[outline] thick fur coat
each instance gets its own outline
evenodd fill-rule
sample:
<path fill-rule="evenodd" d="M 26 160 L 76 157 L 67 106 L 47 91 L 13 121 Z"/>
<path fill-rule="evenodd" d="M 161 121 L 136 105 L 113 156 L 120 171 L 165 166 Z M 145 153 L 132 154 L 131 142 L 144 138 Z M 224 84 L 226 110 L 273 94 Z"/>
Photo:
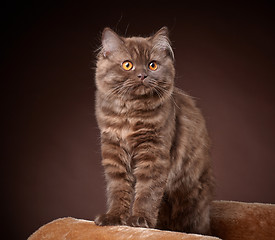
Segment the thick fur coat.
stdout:
<path fill-rule="evenodd" d="M 123 38 L 108 28 L 103 31 L 102 38 L 102 48 L 98 56 L 96 72 L 96 115 L 101 134 L 102 164 L 104 168 L 107 185 L 108 210 L 106 214 L 99 215 L 94 222 L 99 225 L 125 225 L 156 228 L 196 233 L 209 233 L 210 226 L 209 215 L 209 205 L 212 198 L 213 180 L 209 154 L 210 145 L 204 119 L 192 98 L 174 86 L 175 71 L 174 64 L 174 55 L 168 36 L 168 29 L 164 27 L 151 37 L 144 38 L 140 37 Z"/>

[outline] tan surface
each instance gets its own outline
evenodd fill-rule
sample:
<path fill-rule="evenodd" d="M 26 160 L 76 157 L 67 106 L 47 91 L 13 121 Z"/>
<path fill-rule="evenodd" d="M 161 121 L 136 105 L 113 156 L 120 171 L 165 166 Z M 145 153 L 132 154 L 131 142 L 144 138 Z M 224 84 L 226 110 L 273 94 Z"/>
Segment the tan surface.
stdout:
<path fill-rule="evenodd" d="M 225 240 L 268 240 L 275 239 L 275 204 L 249 203 L 226 201 L 214 201 L 212 205 L 211 216 L 211 223 L 212 231 L 213 235 L 218 236 Z"/>
<path fill-rule="evenodd" d="M 226 240 L 264 240 L 275 239 L 275 204 L 246 203 L 226 201 L 214 201 L 212 205 L 211 214 L 211 222 L 212 234 Z M 188 240 L 206 240 L 219 239 L 214 237 L 157 230 L 153 229 L 137 228 L 122 226 L 101 227 L 95 225 L 93 221 L 89 221 L 70 218 L 60 218 L 43 226 L 30 236 L 28 240 L 125 240 L 131 239 L 135 240 L 139 239 L 162 240 L 177 240 L 181 239 Z"/>
<path fill-rule="evenodd" d="M 124 226 L 120 226 L 104 227 L 97 226 L 91 221 L 80 220 L 72 218 L 63 218 L 54 221 L 45 225 L 35 232 L 28 240 L 125 240 L 134 239 L 167 240 L 213 240 L 218 239 L 211 237 L 198 235 L 181 233 L 142 228 L 136 228 Z"/>

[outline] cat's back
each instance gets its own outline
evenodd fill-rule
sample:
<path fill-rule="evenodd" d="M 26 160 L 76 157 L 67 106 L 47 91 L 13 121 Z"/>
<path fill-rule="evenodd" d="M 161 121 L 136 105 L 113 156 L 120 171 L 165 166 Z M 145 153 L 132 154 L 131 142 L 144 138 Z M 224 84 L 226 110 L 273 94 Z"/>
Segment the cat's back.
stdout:
<path fill-rule="evenodd" d="M 196 102 L 193 97 L 190 96 L 180 89 L 176 88 L 175 87 L 173 95 L 176 107 L 176 123 L 175 121 L 177 132 L 176 130 L 175 141 L 176 144 L 174 156 L 175 160 L 181 161 L 186 158 L 193 158 L 194 151 L 207 161 L 207 156 L 210 149 L 210 142 L 206 126 L 205 120 L 200 109 L 197 107 Z"/>
<path fill-rule="evenodd" d="M 202 115 L 201 110 L 197 107 L 196 103 L 195 98 L 189 95 L 182 90 L 176 87 L 175 86 L 173 94 L 173 98 L 175 102 L 176 108 L 176 113 L 177 117 L 182 118 L 184 118 L 181 120 L 185 121 L 186 119 L 186 124 L 188 124 L 188 120 L 190 120 L 190 124 L 196 124 L 200 122 L 204 123 L 204 119 Z"/>

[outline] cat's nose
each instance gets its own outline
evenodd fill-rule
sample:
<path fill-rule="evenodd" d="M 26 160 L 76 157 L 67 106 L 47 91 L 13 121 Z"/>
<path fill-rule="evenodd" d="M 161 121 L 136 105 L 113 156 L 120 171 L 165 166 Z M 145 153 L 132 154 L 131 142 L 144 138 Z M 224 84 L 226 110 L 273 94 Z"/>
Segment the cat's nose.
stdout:
<path fill-rule="evenodd" d="M 141 79 L 139 80 L 143 80 L 148 76 L 144 73 L 140 73 L 140 75 L 139 73 L 137 77 Z"/>

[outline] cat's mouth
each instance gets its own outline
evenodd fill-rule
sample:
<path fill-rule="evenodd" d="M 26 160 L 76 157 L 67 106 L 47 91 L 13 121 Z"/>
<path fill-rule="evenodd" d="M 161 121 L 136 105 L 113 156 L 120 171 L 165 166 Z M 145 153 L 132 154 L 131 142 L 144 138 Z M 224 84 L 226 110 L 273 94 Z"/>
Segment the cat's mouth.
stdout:
<path fill-rule="evenodd" d="M 142 81 L 139 83 L 134 86 L 136 87 L 133 87 L 132 94 L 137 95 L 148 95 L 152 93 L 152 89 L 148 83 L 143 80 L 144 81 Z"/>
<path fill-rule="evenodd" d="M 137 81 L 133 79 L 129 79 L 129 80 L 124 82 L 122 92 L 124 93 L 123 96 L 132 98 L 149 97 L 151 96 L 155 98 L 157 96 L 161 98 L 163 98 L 166 93 L 170 91 L 163 88 L 165 87 L 160 86 L 155 80 L 149 78 L 145 78 L 145 79 Z"/>

